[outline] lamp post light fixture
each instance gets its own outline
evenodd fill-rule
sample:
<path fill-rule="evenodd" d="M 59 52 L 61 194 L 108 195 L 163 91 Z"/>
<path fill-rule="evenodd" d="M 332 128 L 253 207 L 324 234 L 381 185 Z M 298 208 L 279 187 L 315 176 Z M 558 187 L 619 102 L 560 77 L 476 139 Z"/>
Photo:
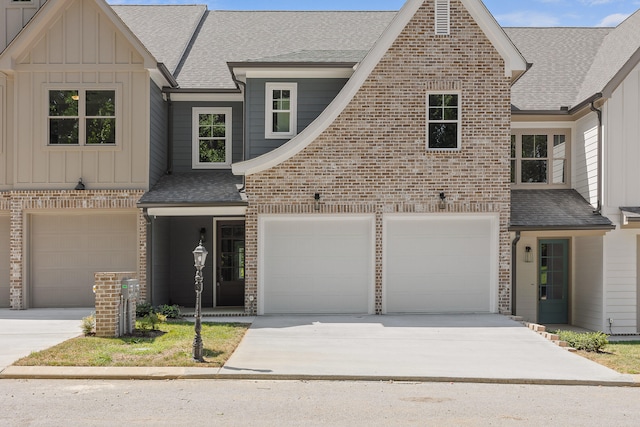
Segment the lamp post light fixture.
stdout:
<path fill-rule="evenodd" d="M 193 343 L 193 359 L 197 362 L 204 362 L 203 353 L 203 342 L 201 336 L 201 328 L 202 308 L 201 295 L 203 288 L 203 281 L 202 270 L 205 264 L 206 258 L 208 253 L 206 249 L 202 244 L 201 240 L 193 252 L 194 258 L 194 265 L 196 269 L 195 282 L 196 301 L 195 316 L 195 335 Z"/>

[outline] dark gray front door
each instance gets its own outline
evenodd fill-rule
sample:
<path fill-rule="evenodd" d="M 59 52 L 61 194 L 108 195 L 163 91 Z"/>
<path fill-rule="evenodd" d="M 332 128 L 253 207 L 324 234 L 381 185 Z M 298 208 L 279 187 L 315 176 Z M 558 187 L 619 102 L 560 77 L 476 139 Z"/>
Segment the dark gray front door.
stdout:
<path fill-rule="evenodd" d="M 540 240 L 539 245 L 539 317 L 538 322 L 545 324 L 564 324 L 568 323 L 568 272 L 569 268 L 568 255 L 568 248 L 569 244 L 568 240 Z"/>
<path fill-rule="evenodd" d="M 217 271 L 216 296 L 216 307 L 244 307 L 245 250 L 245 225 L 244 221 L 218 221 L 217 226 L 217 260 L 216 267 Z"/>

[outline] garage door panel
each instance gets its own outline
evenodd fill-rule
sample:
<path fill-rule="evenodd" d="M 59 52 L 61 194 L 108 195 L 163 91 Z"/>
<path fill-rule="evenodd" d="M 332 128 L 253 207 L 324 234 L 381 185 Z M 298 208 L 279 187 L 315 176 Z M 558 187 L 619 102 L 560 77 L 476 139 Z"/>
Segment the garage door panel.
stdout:
<path fill-rule="evenodd" d="M 31 266 L 30 281 L 31 307 L 87 307 L 95 305 L 92 289 L 95 271 L 137 271 L 137 214 L 111 213 L 94 213 L 78 215 L 63 215 L 51 214 L 35 215 L 31 216 L 30 241 L 30 262 Z"/>
<path fill-rule="evenodd" d="M 488 217 L 477 217 L 467 216 L 448 219 L 434 216 L 428 217 L 404 217 L 390 218 L 385 221 L 385 268 L 384 273 L 385 301 L 387 312 L 487 312 L 491 311 L 492 279 L 494 252 L 494 238 L 495 232 L 492 220 Z"/>
<path fill-rule="evenodd" d="M 269 219 L 264 221 L 262 233 L 264 251 L 262 257 L 264 313 L 361 313 L 369 311 L 369 293 L 372 288 L 373 263 L 372 254 L 372 219 L 335 217 L 314 218 L 288 217 L 284 219 Z"/>

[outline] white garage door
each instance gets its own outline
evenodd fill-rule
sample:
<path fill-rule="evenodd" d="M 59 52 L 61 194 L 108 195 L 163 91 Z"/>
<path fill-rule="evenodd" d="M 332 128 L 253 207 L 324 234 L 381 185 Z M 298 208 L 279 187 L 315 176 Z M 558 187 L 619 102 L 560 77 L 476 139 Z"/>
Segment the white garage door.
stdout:
<path fill-rule="evenodd" d="M 394 216 L 385 218 L 384 224 L 385 230 L 384 255 L 385 259 L 384 278 L 386 313 L 428 313 L 493 312 L 496 308 L 497 276 L 497 227 L 495 218 L 486 216 L 453 216 L 444 218 L 435 216 Z"/>
<path fill-rule="evenodd" d="M 0 215 L 0 308 L 5 308 L 10 306 L 9 277 L 9 241 L 10 237 L 9 230 L 10 223 L 9 216 L 5 215 Z"/>
<path fill-rule="evenodd" d="M 301 313 L 371 313 L 373 309 L 373 276 L 374 248 L 373 231 L 374 221 L 373 217 L 319 216 L 307 217 L 292 216 L 288 217 L 261 217 L 259 228 L 260 250 L 260 294 L 262 303 L 260 312 L 268 314 Z"/>
<path fill-rule="evenodd" d="M 32 307 L 92 307 L 96 303 L 92 290 L 95 272 L 137 271 L 137 215 L 130 213 L 110 213 L 108 214 L 56 215 L 32 215 L 31 220 L 31 288 L 30 298 Z"/>

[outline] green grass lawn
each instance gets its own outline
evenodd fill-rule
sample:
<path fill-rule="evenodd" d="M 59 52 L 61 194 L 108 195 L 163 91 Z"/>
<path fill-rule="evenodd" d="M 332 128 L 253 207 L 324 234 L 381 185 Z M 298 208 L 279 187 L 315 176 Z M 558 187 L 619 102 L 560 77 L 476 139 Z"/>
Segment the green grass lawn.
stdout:
<path fill-rule="evenodd" d="M 137 336 L 114 338 L 101 338 L 89 336 L 75 338 L 43 351 L 33 353 L 29 356 L 19 360 L 13 365 L 24 366 L 72 366 L 123 367 L 221 367 L 231 355 L 248 329 L 249 324 L 231 324 L 203 323 L 201 334 L 204 345 L 204 353 L 205 364 L 192 361 L 192 349 L 194 334 L 194 324 L 189 322 L 172 322 L 159 324 L 158 331 L 148 331 L 145 336 Z"/>
<path fill-rule="evenodd" d="M 580 355 L 593 361 L 625 374 L 640 374 L 640 341 L 632 341 L 628 342 L 610 343 L 606 345 L 602 352 L 594 352 L 578 351 Z"/>

